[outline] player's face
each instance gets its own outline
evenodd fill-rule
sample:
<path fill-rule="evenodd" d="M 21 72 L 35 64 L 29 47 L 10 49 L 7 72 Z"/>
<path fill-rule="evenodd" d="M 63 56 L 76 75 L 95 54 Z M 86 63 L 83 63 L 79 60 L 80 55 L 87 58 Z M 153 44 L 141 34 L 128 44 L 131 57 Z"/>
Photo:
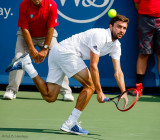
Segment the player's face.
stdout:
<path fill-rule="evenodd" d="M 42 0 L 32 0 L 34 4 L 34 5 L 39 6 L 41 6 L 42 2 Z"/>
<path fill-rule="evenodd" d="M 128 24 L 126 22 L 118 21 L 116 22 L 115 22 L 113 26 L 110 24 L 109 27 L 111 31 L 112 37 L 112 41 L 116 40 L 117 39 L 121 39 L 124 35 L 126 32 Z"/>

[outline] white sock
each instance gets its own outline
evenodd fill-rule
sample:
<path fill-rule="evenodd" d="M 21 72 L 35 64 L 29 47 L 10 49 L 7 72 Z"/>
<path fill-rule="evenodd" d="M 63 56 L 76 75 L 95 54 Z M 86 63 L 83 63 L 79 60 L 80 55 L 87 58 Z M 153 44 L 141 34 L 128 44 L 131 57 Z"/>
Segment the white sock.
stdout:
<path fill-rule="evenodd" d="M 30 63 L 26 64 L 24 68 L 25 70 L 32 79 L 38 75 L 38 74 L 33 65 L 31 64 L 33 63 Z"/>
<path fill-rule="evenodd" d="M 79 110 L 75 108 L 74 108 L 71 114 L 68 119 L 69 120 L 73 122 L 77 122 L 82 112 Z"/>

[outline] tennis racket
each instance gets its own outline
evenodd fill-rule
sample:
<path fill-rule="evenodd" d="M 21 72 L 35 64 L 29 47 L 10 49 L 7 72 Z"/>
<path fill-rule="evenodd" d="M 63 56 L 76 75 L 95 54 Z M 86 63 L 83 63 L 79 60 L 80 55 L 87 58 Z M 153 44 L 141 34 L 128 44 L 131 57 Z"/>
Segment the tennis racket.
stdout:
<path fill-rule="evenodd" d="M 107 102 L 111 101 L 115 103 L 116 106 L 119 111 L 127 111 L 129 110 L 134 106 L 138 99 L 139 94 L 137 90 L 133 88 L 131 88 L 125 91 L 121 94 L 115 97 L 111 98 L 104 98 L 104 101 Z"/>

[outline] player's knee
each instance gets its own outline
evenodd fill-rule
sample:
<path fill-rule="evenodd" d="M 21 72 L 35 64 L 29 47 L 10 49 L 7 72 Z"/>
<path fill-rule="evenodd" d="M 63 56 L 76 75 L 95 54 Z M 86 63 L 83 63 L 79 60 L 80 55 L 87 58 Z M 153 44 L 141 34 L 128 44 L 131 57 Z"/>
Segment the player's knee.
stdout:
<path fill-rule="evenodd" d="M 95 88 L 94 84 L 90 86 L 90 88 L 94 94 L 95 91 Z"/>
<path fill-rule="evenodd" d="M 49 93 L 49 95 L 45 97 L 45 100 L 49 103 L 55 102 L 57 100 L 57 96 L 51 95 Z"/>
<path fill-rule="evenodd" d="M 94 84 L 89 84 L 91 85 L 88 85 L 84 88 L 87 88 L 90 92 L 91 93 L 93 94 L 95 90 L 95 88 Z"/>
<path fill-rule="evenodd" d="M 56 99 L 54 98 L 46 98 L 48 99 L 45 99 L 48 103 L 52 103 L 56 101 Z"/>

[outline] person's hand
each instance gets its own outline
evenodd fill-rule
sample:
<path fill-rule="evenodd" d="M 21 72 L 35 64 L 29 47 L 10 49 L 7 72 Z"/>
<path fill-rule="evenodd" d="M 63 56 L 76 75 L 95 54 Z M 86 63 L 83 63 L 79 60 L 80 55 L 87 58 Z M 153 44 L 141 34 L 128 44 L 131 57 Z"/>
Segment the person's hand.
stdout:
<path fill-rule="evenodd" d="M 36 63 L 36 57 L 38 53 L 38 52 L 35 48 L 34 50 L 30 51 L 30 55 L 34 63 L 35 61 Z"/>
<path fill-rule="evenodd" d="M 124 93 L 121 98 L 124 99 L 124 104 L 125 102 L 123 109 L 125 109 L 126 108 L 128 104 L 128 100 L 127 93 Z"/>
<path fill-rule="evenodd" d="M 97 93 L 97 99 L 99 103 L 104 103 L 104 98 L 106 98 L 106 97 L 103 92 L 99 92 L 101 93 Z"/>
<path fill-rule="evenodd" d="M 48 50 L 46 49 L 41 49 L 43 50 L 39 51 L 35 59 L 36 63 L 38 64 L 44 61 L 44 60 L 48 53 Z"/>

